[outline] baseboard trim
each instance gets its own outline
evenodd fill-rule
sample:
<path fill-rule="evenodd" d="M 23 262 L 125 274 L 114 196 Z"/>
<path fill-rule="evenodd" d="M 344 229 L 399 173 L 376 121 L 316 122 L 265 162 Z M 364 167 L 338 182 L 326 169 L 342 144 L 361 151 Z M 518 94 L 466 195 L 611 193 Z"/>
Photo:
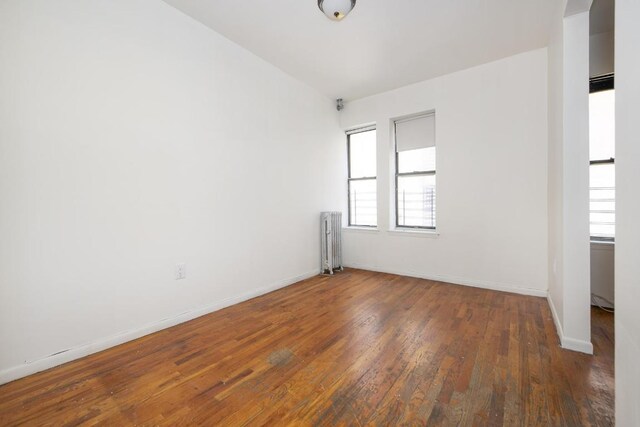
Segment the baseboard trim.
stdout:
<path fill-rule="evenodd" d="M 264 287 L 232 297 L 198 308 L 184 312 L 176 316 L 148 324 L 140 328 L 123 332 L 82 345 L 59 352 L 43 358 L 31 361 L 27 361 L 23 364 L 0 371 L 0 385 L 22 378 L 107 349 L 142 337 L 230 306 L 271 292 L 317 275 L 321 272 L 315 270 L 291 278 L 285 279 Z"/>
<path fill-rule="evenodd" d="M 556 310 L 555 305 L 551 297 L 551 293 L 547 295 L 547 300 L 552 316 L 556 329 L 557 334 L 560 340 L 562 347 L 562 343 L 563 333 L 562 326 L 559 320 L 559 317 Z"/>
<path fill-rule="evenodd" d="M 420 273 L 413 271 L 401 271 L 390 269 L 383 269 L 355 263 L 347 263 L 346 267 L 354 268 L 372 271 L 431 280 L 472 287 L 519 294 L 523 295 L 541 297 L 547 297 L 548 291 L 531 288 L 524 288 L 514 287 L 498 283 L 486 281 L 474 280 L 452 276 Z"/>
<path fill-rule="evenodd" d="M 593 353 L 593 346 L 591 342 L 576 339 L 565 336 L 553 300 L 550 294 L 546 296 L 552 315 L 552 316 L 560 342 L 562 348 L 565 349 L 584 353 L 592 355 Z"/>
<path fill-rule="evenodd" d="M 592 343 L 583 340 L 579 340 L 567 337 L 561 337 L 562 348 L 565 349 L 583 353 L 593 355 L 593 347 Z"/>

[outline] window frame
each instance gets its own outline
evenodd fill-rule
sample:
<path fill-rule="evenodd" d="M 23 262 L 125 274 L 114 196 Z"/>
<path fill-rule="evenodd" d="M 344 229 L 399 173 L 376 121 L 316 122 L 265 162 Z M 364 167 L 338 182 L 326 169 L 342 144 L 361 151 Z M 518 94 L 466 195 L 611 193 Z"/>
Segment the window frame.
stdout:
<path fill-rule="evenodd" d="M 435 168 L 432 170 L 416 171 L 401 173 L 399 171 L 399 153 L 397 149 L 397 142 L 396 133 L 397 123 L 405 121 L 418 119 L 422 117 L 433 116 L 435 121 L 435 111 L 430 111 L 430 112 L 413 115 L 400 118 L 393 120 L 393 130 L 394 145 L 393 143 L 395 170 L 395 187 L 394 191 L 395 205 L 395 229 L 417 230 L 416 231 L 420 230 L 432 232 L 436 231 L 436 226 L 421 226 L 399 225 L 399 199 L 398 195 L 399 191 L 399 185 L 398 187 L 399 178 L 409 176 L 436 176 L 437 166 L 437 140 L 434 146 L 436 155 Z M 437 210 L 434 208 L 434 223 L 437 216 Z"/>
<path fill-rule="evenodd" d="M 347 139 L 347 199 L 348 203 L 347 220 L 348 227 L 353 227 L 373 229 L 377 229 L 377 210 L 378 202 L 376 193 L 376 225 L 351 223 L 352 214 L 351 216 L 351 181 L 376 181 L 376 192 L 377 190 L 377 163 L 376 166 L 376 175 L 371 177 L 367 177 L 351 178 L 351 135 L 367 132 L 374 131 L 376 132 L 376 142 L 375 146 L 376 150 L 376 164 L 377 162 L 377 130 L 375 125 L 351 129 L 346 131 Z"/>
<path fill-rule="evenodd" d="M 593 77 L 589 79 L 589 94 L 611 90 L 615 90 L 615 84 L 614 73 Z M 591 168 L 594 166 L 609 164 L 613 164 L 615 169 L 615 158 L 611 157 L 607 159 L 598 159 L 589 161 L 589 176 L 591 176 Z M 589 231 L 590 240 L 594 242 L 615 242 L 615 234 L 613 237 L 601 236 L 595 236 L 591 235 L 591 229 Z M 590 228 L 592 223 L 590 217 L 589 222 Z M 589 207 L 589 215 L 593 211 Z M 589 192 L 591 193 L 591 186 L 589 186 Z M 591 194 L 590 196 L 589 200 L 591 204 Z M 614 216 L 616 211 L 614 207 Z M 615 193 L 615 186 L 614 191 Z M 615 204 L 615 197 L 614 202 Z"/>

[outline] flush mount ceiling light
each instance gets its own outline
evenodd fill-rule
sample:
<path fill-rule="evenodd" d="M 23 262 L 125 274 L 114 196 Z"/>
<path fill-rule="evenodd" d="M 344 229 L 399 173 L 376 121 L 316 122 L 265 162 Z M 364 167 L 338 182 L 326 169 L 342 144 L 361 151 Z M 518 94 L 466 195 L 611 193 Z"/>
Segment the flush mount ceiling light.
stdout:
<path fill-rule="evenodd" d="M 339 21 L 343 19 L 355 6 L 357 0 L 318 0 L 318 6 L 323 13 L 329 18 L 335 21 Z"/>

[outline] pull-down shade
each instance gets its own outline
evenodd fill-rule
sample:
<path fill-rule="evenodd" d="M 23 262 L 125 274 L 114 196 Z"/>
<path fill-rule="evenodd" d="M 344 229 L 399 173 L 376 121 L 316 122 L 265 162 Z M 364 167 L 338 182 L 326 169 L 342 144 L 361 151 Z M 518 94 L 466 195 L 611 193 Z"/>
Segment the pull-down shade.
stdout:
<path fill-rule="evenodd" d="M 435 113 L 395 122 L 396 144 L 396 150 L 399 152 L 431 147 L 435 147 Z"/>

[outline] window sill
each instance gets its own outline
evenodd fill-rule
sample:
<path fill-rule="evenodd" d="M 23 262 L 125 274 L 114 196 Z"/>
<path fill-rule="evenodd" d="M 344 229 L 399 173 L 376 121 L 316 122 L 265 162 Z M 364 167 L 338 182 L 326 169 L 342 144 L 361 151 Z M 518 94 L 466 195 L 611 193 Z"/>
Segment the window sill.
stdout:
<path fill-rule="evenodd" d="M 379 233 L 379 228 L 375 227 L 363 227 L 353 226 L 349 226 L 347 227 L 343 227 L 342 231 L 349 232 L 354 232 L 359 233 L 372 234 Z"/>
<path fill-rule="evenodd" d="M 396 228 L 388 230 L 391 235 L 398 235 L 414 237 L 431 238 L 439 238 L 440 233 L 435 230 L 425 230 L 407 229 L 403 229 Z"/>

